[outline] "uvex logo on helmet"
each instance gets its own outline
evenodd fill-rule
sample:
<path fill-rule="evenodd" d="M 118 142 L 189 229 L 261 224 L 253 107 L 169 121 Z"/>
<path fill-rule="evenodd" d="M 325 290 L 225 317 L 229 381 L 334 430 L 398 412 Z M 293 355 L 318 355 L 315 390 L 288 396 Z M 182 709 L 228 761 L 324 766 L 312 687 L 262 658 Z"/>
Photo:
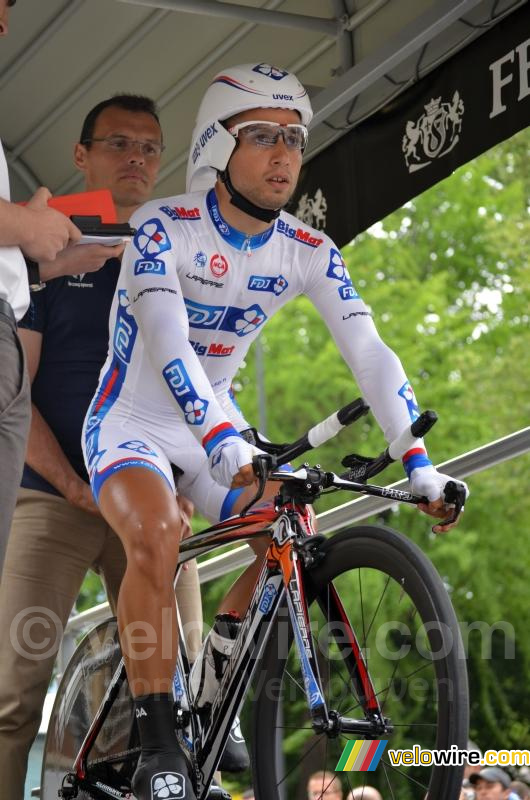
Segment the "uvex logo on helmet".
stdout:
<path fill-rule="evenodd" d="M 303 125 L 309 126 L 313 113 L 307 92 L 294 74 L 269 64 L 245 64 L 226 69 L 215 76 L 206 92 L 200 105 L 192 138 L 187 170 L 187 191 L 195 191 L 212 187 L 215 183 L 217 171 L 225 170 L 236 144 L 235 138 L 219 123 L 247 110 L 263 108 L 274 108 L 289 109 L 298 112 Z"/>

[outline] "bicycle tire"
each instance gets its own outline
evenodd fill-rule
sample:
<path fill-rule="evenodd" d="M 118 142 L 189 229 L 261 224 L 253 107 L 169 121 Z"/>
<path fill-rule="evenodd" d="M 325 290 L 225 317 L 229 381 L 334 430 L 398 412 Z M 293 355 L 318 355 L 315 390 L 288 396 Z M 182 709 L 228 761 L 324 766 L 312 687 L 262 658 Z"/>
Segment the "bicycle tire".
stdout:
<path fill-rule="evenodd" d="M 466 750 L 468 733 L 468 697 L 466 664 L 459 627 L 448 595 L 440 577 L 427 557 L 413 542 L 391 529 L 378 526 L 359 526 L 342 532 L 325 541 L 320 550 L 321 560 L 308 570 L 307 592 L 311 619 L 325 616 L 315 596 L 324 597 L 331 582 L 338 591 L 363 649 L 368 648 L 367 663 L 374 685 L 377 679 L 376 669 L 383 674 L 381 691 L 375 684 L 385 715 L 390 707 L 395 734 L 384 735 L 390 748 L 417 743 L 430 749 L 450 749 L 451 744 Z M 302 684 L 293 676 L 292 635 L 287 635 L 280 614 L 275 624 L 254 683 L 252 752 L 256 800 L 300 800 L 307 797 L 307 778 L 319 768 L 334 771 L 347 740 L 363 737 L 339 735 L 335 741 L 321 734 L 317 736 L 311 728 Z M 376 786 L 387 800 L 459 800 L 464 767 L 411 768 L 406 771 L 391 766 L 386 750 L 376 771 L 337 773 L 346 790 L 369 784 Z M 328 695 L 345 693 L 331 668 L 345 669 L 340 654 L 344 641 L 334 641 L 332 624 L 323 655 L 321 645 L 318 656 L 321 676 L 325 676 Z M 413 695 L 414 676 L 429 667 L 433 684 L 422 708 Z M 390 623 L 391 645 L 400 647 L 385 653 L 388 643 L 377 639 L 386 607 L 395 617 Z M 397 678 L 395 665 L 391 670 L 385 665 L 385 654 L 392 661 L 408 661 L 404 676 Z M 352 601 L 353 588 L 364 585 L 368 592 L 358 605 Z M 346 681 L 349 702 L 356 702 L 348 675 Z M 420 660 L 408 649 L 411 639 L 417 644 Z M 383 600 L 376 597 L 375 586 L 385 584 Z M 315 756 L 319 751 L 324 753 L 324 764 L 317 763 Z M 440 657 L 431 658 L 441 642 Z M 410 636 L 403 632 L 403 624 L 409 625 Z M 306 726 L 300 714 L 299 706 L 305 712 Z M 347 604 L 343 595 L 345 585 L 348 591 Z M 377 649 L 371 646 L 373 632 Z M 360 631 L 353 618 L 360 620 Z M 405 724 L 395 716 L 399 712 Z M 317 641 L 321 644 L 322 628 Z"/>
<path fill-rule="evenodd" d="M 40 800 L 56 800 L 64 777 L 70 771 L 91 723 L 120 662 L 121 657 L 116 618 L 111 618 L 94 627 L 80 642 L 66 668 L 59 685 L 53 706 L 44 745 L 41 777 Z M 132 701 L 127 681 L 122 686 L 110 713 L 92 748 L 89 762 L 102 761 L 95 769 L 97 775 L 105 784 L 128 786 L 138 757 L 134 747 L 136 730 Z M 86 800 L 100 794 L 91 794 L 81 788 L 77 796 L 78 800 Z M 107 757 L 126 752 L 130 755 L 112 760 L 110 767 L 106 762 Z M 112 769 L 112 779 L 108 776 Z M 116 776 L 120 780 L 115 784 Z"/>

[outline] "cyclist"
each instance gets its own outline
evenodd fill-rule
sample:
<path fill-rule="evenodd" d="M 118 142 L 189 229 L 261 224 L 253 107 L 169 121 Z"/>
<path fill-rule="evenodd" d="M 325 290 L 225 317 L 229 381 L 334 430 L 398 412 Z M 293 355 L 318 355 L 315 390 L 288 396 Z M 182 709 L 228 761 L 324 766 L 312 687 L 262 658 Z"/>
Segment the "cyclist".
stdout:
<path fill-rule="evenodd" d="M 369 311 L 357 293 L 338 249 L 324 233 L 314 230 L 282 210 L 295 190 L 312 113 L 306 90 L 293 74 L 266 64 L 250 64 L 227 69 L 215 77 L 201 102 L 188 163 L 188 193 L 147 203 L 130 219 L 138 233 L 125 252 L 111 315 L 111 345 L 96 395 L 85 420 L 84 441 L 85 457 L 95 497 L 105 518 L 123 540 L 128 560 L 118 608 L 121 641 L 136 709 L 142 753 L 132 786 L 139 800 L 157 797 L 161 785 L 167 797 L 194 797 L 183 754 L 178 752 L 173 729 L 171 690 L 176 644 L 168 648 L 161 621 L 174 623 L 173 577 L 178 553 L 179 522 L 171 463 L 180 467 L 179 490 L 213 521 L 237 513 L 251 495 L 253 449 L 240 434 L 249 427 L 230 392 L 232 378 L 267 319 L 291 299 L 304 292 L 320 311 L 389 442 L 419 415 L 416 400 L 398 357 L 380 340 Z M 209 702 L 213 681 L 219 677 L 260 566 L 257 558 L 224 599 L 218 625 L 209 637 L 206 654 L 193 674 L 199 705 Z M 437 472 L 429 460 L 421 439 L 403 458 L 414 491 L 430 498 L 422 510 L 441 519 L 448 513 L 441 495 L 448 477 Z M 134 631 L 141 627 L 150 650 L 135 651 Z M 437 525 L 440 533 L 450 526 Z"/>

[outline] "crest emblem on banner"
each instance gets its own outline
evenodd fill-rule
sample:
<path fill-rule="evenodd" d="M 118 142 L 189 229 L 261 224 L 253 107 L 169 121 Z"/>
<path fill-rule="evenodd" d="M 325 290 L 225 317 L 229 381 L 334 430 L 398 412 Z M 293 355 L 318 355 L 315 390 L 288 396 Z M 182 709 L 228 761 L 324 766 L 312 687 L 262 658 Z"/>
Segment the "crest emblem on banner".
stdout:
<path fill-rule="evenodd" d="M 408 120 L 406 124 L 406 131 L 402 143 L 402 149 L 409 173 L 422 169 L 435 159 L 442 156 L 452 150 L 459 140 L 463 116 L 465 108 L 464 103 L 456 89 L 450 102 L 442 102 L 441 96 L 436 98 L 431 98 L 430 102 L 424 105 L 425 112 L 415 121 Z"/>
<path fill-rule="evenodd" d="M 321 189 L 319 187 L 312 198 L 305 192 L 301 197 L 295 215 L 299 220 L 319 230 L 324 230 L 326 225 L 326 214 L 328 206 L 327 201 Z"/>

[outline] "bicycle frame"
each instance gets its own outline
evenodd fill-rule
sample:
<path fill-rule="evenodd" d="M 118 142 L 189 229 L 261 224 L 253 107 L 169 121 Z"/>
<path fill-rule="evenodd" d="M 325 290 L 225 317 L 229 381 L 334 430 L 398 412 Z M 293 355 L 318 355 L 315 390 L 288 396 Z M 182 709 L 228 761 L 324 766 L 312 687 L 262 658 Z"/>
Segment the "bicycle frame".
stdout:
<path fill-rule="evenodd" d="M 270 540 L 266 558 L 255 584 L 250 601 L 230 658 L 207 720 L 201 728 L 195 714 L 191 715 L 190 723 L 194 740 L 191 761 L 197 787 L 197 800 L 206 800 L 212 779 L 234 720 L 242 705 L 258 666 L 280 608 L 287 606 L 289 620 L 301 665 L 307 702 L 314 727 L 320 731 L 332 731 L 338 722 L 329 714 L 322 689 L 314 643 L 309 624 L 307 589 L 310 579 L 307 569 L 314 561 L 314 551 L 322 537 L 315 536 L 309 507 L 287 501 L 277 510 L 263 510 L 230 518 L 182 542 L 176 579 L 183 564 L 196 556 L 240 540 L 268 536 Z M 359 700 L 365 714 L 364 719 L 342 721 L 341 730 L 367 735 L 388 731 L 359 645 L 337 593 L 333 590 L 331 600 L 335 619 L 341 620 L 348 651 L 344 658 Z M 87 765 L 90 751 L 127 676 L 122 658 L 82 745 L 69 776 L 70 784 L 87 790 L 95 797 L 128 798 L 128 794 L 89 777 Z M 180 643 L 174 682 L 175 700 L 191 707 L 188 691 L 189 664 L 183 638 Z M 179 736 L 182 746 L 187 746 L 183 736 Z M 266 526 L 255 531 L 257 525 Z"/>

